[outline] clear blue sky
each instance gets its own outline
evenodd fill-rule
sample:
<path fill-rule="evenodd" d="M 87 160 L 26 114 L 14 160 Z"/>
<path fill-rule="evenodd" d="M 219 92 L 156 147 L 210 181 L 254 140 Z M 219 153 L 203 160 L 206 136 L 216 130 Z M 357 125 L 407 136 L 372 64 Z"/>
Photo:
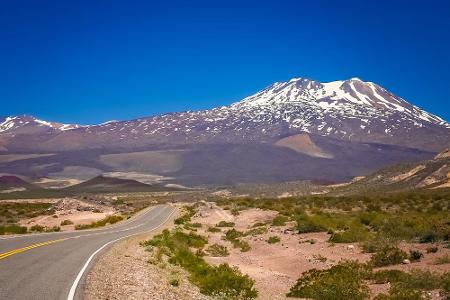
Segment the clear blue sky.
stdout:
<path fill-rule="evenodd" d="M 89 124 L 114 119 L 128 119 L 174 111 L 203 109 L 231 103 L 253 93 L 274 82 L 297 77 L 305 77 L 323 81 L 329 81 L 354 77 L 376 82 L 409 101 L 450 121 L 450 1 L 215 1 L 87 1 L 3 0 L 0 5 L 0 115 L 29 114 L 48 120 Z"/>

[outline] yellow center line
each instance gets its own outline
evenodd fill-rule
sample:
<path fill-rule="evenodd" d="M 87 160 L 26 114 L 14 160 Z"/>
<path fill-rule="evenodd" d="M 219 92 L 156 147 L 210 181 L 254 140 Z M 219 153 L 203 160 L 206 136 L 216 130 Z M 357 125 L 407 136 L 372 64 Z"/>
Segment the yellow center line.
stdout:
<path fill-rule="evenodd" d="M 10 256 L 13 255 L 29 250 L 39 247 L 55 243 L 63 241 L 68 239 L 69 238 L 64 238 L 62 239 L 52 240 L 44 242 L 31 245 L 21 248 L 16 249 L 6 252 L 0 254 L 0 260 Z"/>

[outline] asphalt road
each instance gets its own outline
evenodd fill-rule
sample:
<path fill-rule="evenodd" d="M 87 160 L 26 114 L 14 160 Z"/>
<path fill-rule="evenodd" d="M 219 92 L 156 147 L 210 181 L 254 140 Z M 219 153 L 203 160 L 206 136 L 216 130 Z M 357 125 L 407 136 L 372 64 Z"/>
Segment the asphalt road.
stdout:
<path fill-rule="evenodd" d="M 90 268 L 101 253 L 114 243 L 129 236 L 151 231 L 159 227 L 167 221 L 174 212 L 174 208 L 168 205 L 159 205 L 142 212 L 128 220 L 102 229 L 94 230 L 26 235 L 0 238 L 0 299 L 15 300 L 13 299 L 24 300 L 31 299 L 35 300 L 82 299 L 85 278 Z"/>

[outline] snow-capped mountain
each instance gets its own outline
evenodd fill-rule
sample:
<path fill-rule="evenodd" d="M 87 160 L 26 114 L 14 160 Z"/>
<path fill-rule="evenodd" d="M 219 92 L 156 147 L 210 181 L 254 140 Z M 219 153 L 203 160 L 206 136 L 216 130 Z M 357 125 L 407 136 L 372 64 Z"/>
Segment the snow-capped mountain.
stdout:
<path fill-rule="evenodd" d="M 306 79 L 297 78 L 284 82 L 277 82 L 257 93 L 233 104 L 208 110 L 180 112 L 125 121 L 111 121 L 91 126 L 67 125 L 43 121 L 29 116 L 10 117 L 0 120 L 0 153 L 33 153 L 32 157 L 18 161 L 0 163 L 0 173 L 14 174 L 36 178 L 48 176 L 62 176 L 66 178 L 97 175 L 103 172 L 136 172 L 174 178 L 175 182 L 191 185 L 206 184 L 231 184 L 245 182 L 288 181 L 306 179 L 341 181 L 368 174 L 384 166 L 406 161 L 418 161 L 432 158 L 434 154 L 450 145 L 450 123 L 411 104 L 374 83 L 354 79 L 324 83 Z"/>
<path fill-rule="evenodd" d="M 302 78 L 297 78 L 284 82 L 277 82 L 257 93 L 231 105 L 202 111 L 190 111 L 143 118 L 129 121 L 113 121 L 91 126 L 65 125 L 37 120 L 30 117 L 10 117 L 0 124 L 0 131 L 17 134 L 23 127 L 32 125 L 43 128 L 52 129 L 53 135 L 40 143 L 43 149 L 47 148 L 65 150 L 89 148 L 105 148 L 109 147 L 128 148 L 158 145 L 212 143 L 238 143 L 261 142 L 272 143 L 283 137 L 300 133 L 309 133 L 346 141 L 378 143 L 408 147 L 431 151 L 438 151 L 450 144 L 450 124 L 442 119 L 411 104 L 376 84 L 355 78 L 348 80 L 324 83 Z M 70 140 L 77 140 L 75 144 Z"/>
<path fill-rule="evenodd" d="M 23 115 L 19 116 L 12 116 L 4 118 L 0 118 L 0 133 L 10 133 L 19 134 L 32 133 L 52 131 L 62 131 L 69 130 L 82 127 L 80 125 L 72 124 L 63 124 L 61 123 L 44 121 L 31 116 Z"/>

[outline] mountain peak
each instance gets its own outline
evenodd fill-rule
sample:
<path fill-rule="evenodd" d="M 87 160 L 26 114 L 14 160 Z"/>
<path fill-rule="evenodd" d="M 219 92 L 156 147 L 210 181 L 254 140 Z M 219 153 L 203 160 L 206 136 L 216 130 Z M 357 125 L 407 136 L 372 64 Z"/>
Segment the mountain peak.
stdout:
<path fill-rule="evenodd" d="M 35 132 L 36 130 L 43 131 L 53 130 L 60 131 L 64 131 L 79 128 L 82 126 L 75 124 L 66 124 L 55 122 L 51 122 L 39 119 L 33 116 L 24 114 L 24 115 L 9 116 L 2 119 L 0 117 L 0 132 L 5 133 L 11 132 L 18 133 L 22 133 Z"/>

